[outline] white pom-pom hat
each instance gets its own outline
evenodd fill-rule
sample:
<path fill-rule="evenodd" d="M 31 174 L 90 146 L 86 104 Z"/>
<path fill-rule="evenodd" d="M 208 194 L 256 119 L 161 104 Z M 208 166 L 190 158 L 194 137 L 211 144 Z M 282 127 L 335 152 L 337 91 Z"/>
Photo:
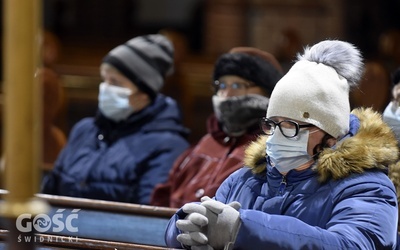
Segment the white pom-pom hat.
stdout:
<path fill-rule="evenodd" d="M 271 95 L 269 105 L 267 112 L 267 118 L 278 116 L 296 120 L 315 125 L 337 139 L 346 134 L 349 129 L 349 119 L 350 113 L 349 92 L 351 87 L 356 86 L 362 74 L 363 63 L 359 50 L 349 43 L 336 40 L 329 40 L 318 43 L 310 48 L 306 47 L 303 55 L 298 55 L 298 60 L 281 80 L 276 85 Z"/>

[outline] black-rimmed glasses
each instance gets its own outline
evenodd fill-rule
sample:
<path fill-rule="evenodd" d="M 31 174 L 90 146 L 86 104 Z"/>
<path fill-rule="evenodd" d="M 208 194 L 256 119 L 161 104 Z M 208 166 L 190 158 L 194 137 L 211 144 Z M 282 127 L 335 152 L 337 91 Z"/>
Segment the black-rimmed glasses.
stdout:
<path fill-rule="evenodd" d="M 276 129 L 278 126 L 283 135 L 287 138 L 292 138 L 298 135 L 300 128 L 310 127 L 314 127 L 316 125 L 310 124 L 301 125 L 294 121 L 290 120 L 285 120 L 278 122 L 276 122 L 270 119 L 266 118 L 261 118 L 260 123 L 260 127 L 263 132 L 267 135 L 273 135 Z"/>

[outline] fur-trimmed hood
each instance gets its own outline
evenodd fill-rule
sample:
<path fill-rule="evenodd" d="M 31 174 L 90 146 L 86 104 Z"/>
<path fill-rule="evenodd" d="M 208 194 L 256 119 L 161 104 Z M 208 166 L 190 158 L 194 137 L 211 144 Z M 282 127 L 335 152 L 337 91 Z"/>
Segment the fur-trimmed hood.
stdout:
<path fill-rule="evenodd" d="M 383 121 L 380 114 L 369 108 L 360 108 L 352 111 L 352 114 L 356 116 L 359 120 L 359 128 L 357 132 L 354 136 L 346 138 L 338 142 L 334 148 L 327 148 L 322 151 L 316 164 L 315 169 L 318 173 L 320 182 L 326 181 L 331 178 L 335 179 L 339 179 L 347 177 L 352 173 L 361 173 L 368 169 L 381 169 L 388 172 L 390 166 L 390 174 L 394 183 L 399 182 L 398 178 L 400 175 L 400 164 L 396 164 L 398 160 L 399 154 L 398 143 L 395 136 L 389 127 Z M 266 142 L 267 136 L 260 136 L 257 141 L 250 144 L 246 149 L 244 162 L 246 166 L 250 167 L 254 173 L 261 173 L 265 171 L 266 167 L 265 161 L 266 153 Z"/>

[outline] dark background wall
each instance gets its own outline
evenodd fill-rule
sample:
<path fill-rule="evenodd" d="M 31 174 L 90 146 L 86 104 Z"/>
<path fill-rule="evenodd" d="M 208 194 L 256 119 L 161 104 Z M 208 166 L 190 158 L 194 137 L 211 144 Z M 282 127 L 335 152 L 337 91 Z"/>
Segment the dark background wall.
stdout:
<path fill-rule="evenodd" d="M 192 142 L 196 141 L 205 131 L 205 119 L 212 112 L 210 84 L 213 64 L 217 56 L 235 46 L 255 46 L 275 54 L 286 70 L 290 67 L 295 56 L 305 45 L 314 43 L 326 38 L 341 39 L 351 42 L 360 48 L 367 62 L 378 62 L 387 78 L 381 77 L 379 82 L 367 81 L 352 97 L 353 106 L 373 106 L 379 110 L 390 98 L 390 88 L 389 75 L 400 64 L 400 16 L 400 0 L 379 1 L 375 0 L 295 0 L 119 0 L 115 1 L 103 0 L 43 0 L 44 27 L 58 37 L 60 44 L 60 53 L 55 67 L 62 77 L 68 100 L 63 116 L 65 129 L 67 133 L 76 121 L 95 112 L 98 83 L 98 67 L 102 58 L 109 50 L 135 36 L 150 33 L 164 32 L 173 40 L 176 51 L 176 72 L 168 81 L 162 92 L 177 99 L 182 106 L 185 122 L 192 130 Z"/>

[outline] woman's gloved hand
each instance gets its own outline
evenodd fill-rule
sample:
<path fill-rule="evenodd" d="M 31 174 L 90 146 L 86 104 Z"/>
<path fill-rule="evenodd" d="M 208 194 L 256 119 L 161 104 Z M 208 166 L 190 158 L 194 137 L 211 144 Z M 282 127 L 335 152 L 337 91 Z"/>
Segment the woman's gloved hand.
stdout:
<path fill-rule="evenodd" d="M 184 233 L 178 235 L 177 240 L 185 246 L 190 247 L 194 250 L 217 250 L 222 249 L 227 250 L 232 249 L 241 224 L 239 210 L 241 205 L 237 202 L 233 202 L 228 205 L 212 199 L 203 196 L 201 204 L 191 203 L 185 204 L 182 208 L 183 211 L 188 214 L 185 218 L 176 222 L 176 226 Z"/>

